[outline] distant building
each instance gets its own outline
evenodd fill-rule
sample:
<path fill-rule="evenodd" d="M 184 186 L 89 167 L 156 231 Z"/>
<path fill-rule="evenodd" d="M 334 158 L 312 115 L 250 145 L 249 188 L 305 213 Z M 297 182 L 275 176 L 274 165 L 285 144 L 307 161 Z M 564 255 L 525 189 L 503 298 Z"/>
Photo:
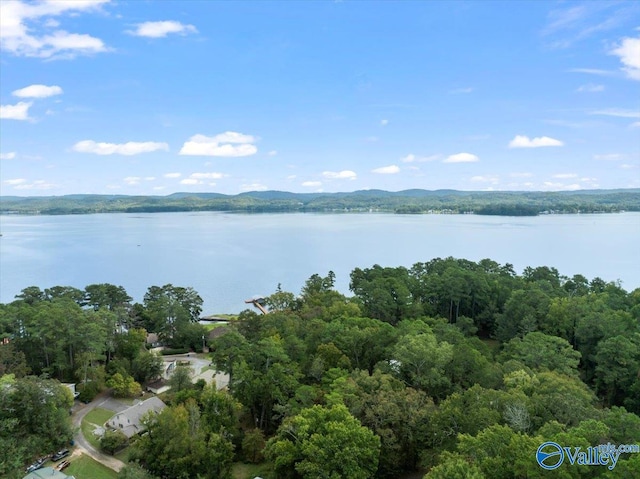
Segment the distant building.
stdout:
<path fill-rule="evenodd" d="M 104 425 L 113 430 L 118 430 L 122 432 L 129 438 L 143 431 L 143 427 L 141 421 L 144 415 L 150 411 L 157 413 L 161 412 L 166 406 L 164 402 L 157 397 L 151 397 L 111 417 Z"/>
<path fill-rule="evenodd" d="M 34 471 L 23 477 L 23 479 L 75 479 L 74 476 L 69 476 L 51 467 L 45 467 Z"/>

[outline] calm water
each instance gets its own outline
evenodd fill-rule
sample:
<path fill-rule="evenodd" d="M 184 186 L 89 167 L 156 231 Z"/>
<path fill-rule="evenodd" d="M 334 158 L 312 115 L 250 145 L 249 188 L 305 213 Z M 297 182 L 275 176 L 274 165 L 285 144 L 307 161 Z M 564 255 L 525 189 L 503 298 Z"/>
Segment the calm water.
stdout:
<path fill-rule="evenodd" d="M 627 291 L 640 287 L 640 213 L 597 215 L 564 215 L 519 218 L 464 215 L 320 214 L 274 214 L 252 215 L 206 212 L 202 213 L 116 214 L 66 216 L 0 216 L 0 302 L 8 302 L 25 287 L 35 285 L 45 288 L 56 285 L 68 285 L 83 289 L 87 284 L 108 282 L 122 286 L 139 302 L 150 285 L 170 284 L 195 287 L 204 300 L 204 313 L 238 312 L 245 308 L 244 300 L 256 295 L 271 295 L 279 282 L 285 290 L 298 293 L 307 278 L 316 272 L 324 276 L 331 269 L 337 274 L 337 289 L 348 294 L 349 273 L 356 267 L 411 265 L 437 257 L 455 256 L 475 261 L 485 258 L 512 263 L 519 274 L 525 266 L 554 266 L 564 275 L 582 273 L 590 279 L 597 276 L 609 281 L 619 279 Z"/>

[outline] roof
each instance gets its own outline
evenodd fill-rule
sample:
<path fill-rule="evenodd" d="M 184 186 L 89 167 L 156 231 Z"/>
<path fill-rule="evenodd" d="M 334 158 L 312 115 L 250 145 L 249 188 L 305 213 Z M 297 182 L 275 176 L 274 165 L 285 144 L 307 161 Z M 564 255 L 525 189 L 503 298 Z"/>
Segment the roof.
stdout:
<path fill-rule="evenodd" d="M 158 413 L 166 407 L 165 403 L 157 397 L 152 397 L 110 417 L 106 424 L 111 428 L 122 431 L 126 436 L 130 438 L 142 431 L 141 422 L 142 417 L 148 412 L 151 411 Z"/>
<path fill-rule="evenodd" d="M 74 479 L 73 476 L 69 476 L 53 468 L 49 467 L 45 467 L 30 473 L 23 478 L 26 479 Z"/>

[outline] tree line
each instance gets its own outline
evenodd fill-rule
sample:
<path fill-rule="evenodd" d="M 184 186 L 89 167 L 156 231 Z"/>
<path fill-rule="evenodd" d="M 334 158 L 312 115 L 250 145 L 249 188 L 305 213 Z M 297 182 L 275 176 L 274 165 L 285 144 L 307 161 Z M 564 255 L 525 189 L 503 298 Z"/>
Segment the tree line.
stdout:
<path fill-rule="evenodd" d="M 279 289 L 265 299 L 268 315 L 246 310 L 208 345 L 216 367 L 230 375 L 228 392 L 185 380 L 165 397 L 169 405 L 161 414 L 145 418 L 148 433 L 131 444 L 131 464 L 120 475 L 126 478 L 230 477 L 233 461 L 261 463 L 264 478 L 394 478 L 413 471 L 425 471 L 425 479 L 542 477 L 545 472 L 535 461 L 537 446 L 547 441 L 585 448 L 603 443 L 634 444 L 640 436 L 640 289 L 628 292 L 617 283 L 576 275 L 567 278 L 552 267 L 529 267 L 517 275 L 512 266 L 485 259 L 477 262 L 453 258 L 437 258 L 408 268 L 375 266 L 353 269 L 350 278 L 351 297 L 335 291 L 335 274 L 311 275 L 298 294 Z M 149 288 L 142 304 L 134 304 L 123 289 L 112 285 L 92 285 L 81 291 L 67 288 L 25 289 L 14 302 L 0 307 L 0 336 L 10 340 L 0 348 L 2 374 L 18 382 L 30 377 L 81 378 L 97 369 L 112 380 L 117 373 L 143 381 L 149 378 L 142 360 L 148 353 L 142 347 L 142 330 L 156 332 L 168 345 L 197 349 L 203 344 L 196 321 L 203 304 L 194 290 L 170 285 Z M 637 477 L 640 473 L 640 454 L 623 454 L 613 471 L 600 467 L 563 464 L 558 471 L 565 477 Z"/>
<path fill-rule="evenodd" d="M 219 211 L 258 213 L 273 212 L 361 212 L 376 211 L 402 214 L 445 213 L 471 213 L 487 215 L 532 216 L 544 213 L 609 213 L 623 211 L 640 211 L 640 189 L 624 189 L 620 190 L 589 190 L 570 192 L 481 192 L 446 190 L 431 191 L 425 190 L 410 190 L 395 192 L 376 190 L 367 190 L 348 193 L 293 193 L 273 191 L 244 193 L 236 195 L 226 195 L 214 193 L 176 193 L 168 196 L 74 195 L 54 197 L 0 197 L 0 213 L 57 215 L 62 214 L 84 214 L 117 212 L 134 213 L 146 212 Z"/>

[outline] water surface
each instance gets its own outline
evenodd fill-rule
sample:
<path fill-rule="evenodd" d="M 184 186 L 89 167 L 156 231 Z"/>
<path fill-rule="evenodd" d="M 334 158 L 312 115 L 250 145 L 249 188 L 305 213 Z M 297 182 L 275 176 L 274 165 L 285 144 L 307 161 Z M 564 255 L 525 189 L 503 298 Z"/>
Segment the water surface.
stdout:
<path fill-rule="evenodd" d="M 532 217 L 501 217 L 465 215 L 322 214 L 234 214 L 215 212 L 196 213 L 112 214 L 57 216 L 0 216 L 0 302 L 8 302 L 25 287 L 35 285 L 44 288 L 56 285 L 68 285 L 83 289 L 87 284 L 108 282 L 122 286 L 139 302 L 149 286 L 168 284 L 194 287 L 204 298 L 204 313 L 237 312 L 245 308 L 244 300 L 256 295 L 270 295 L 280 282 L 283 289 L 298 293 L 307 278 L 315 273 L 325 275 L 330 269 L 336 273 L 338 290 L 348 294 L 349 274 L 354 267 L 387 266 L 407 266 L 436 257 L 454 256 L 475 261 L 486 258 L 513 265 L 519 274 L 525 266 L 554 266 L 564 275 L 582 274 L 591 279 L 597 275 L 607 281 L 621 280 L 624 288 L 630 290 L 640 287 L 640 213 L 588 215 L 555 215 Z"/>

